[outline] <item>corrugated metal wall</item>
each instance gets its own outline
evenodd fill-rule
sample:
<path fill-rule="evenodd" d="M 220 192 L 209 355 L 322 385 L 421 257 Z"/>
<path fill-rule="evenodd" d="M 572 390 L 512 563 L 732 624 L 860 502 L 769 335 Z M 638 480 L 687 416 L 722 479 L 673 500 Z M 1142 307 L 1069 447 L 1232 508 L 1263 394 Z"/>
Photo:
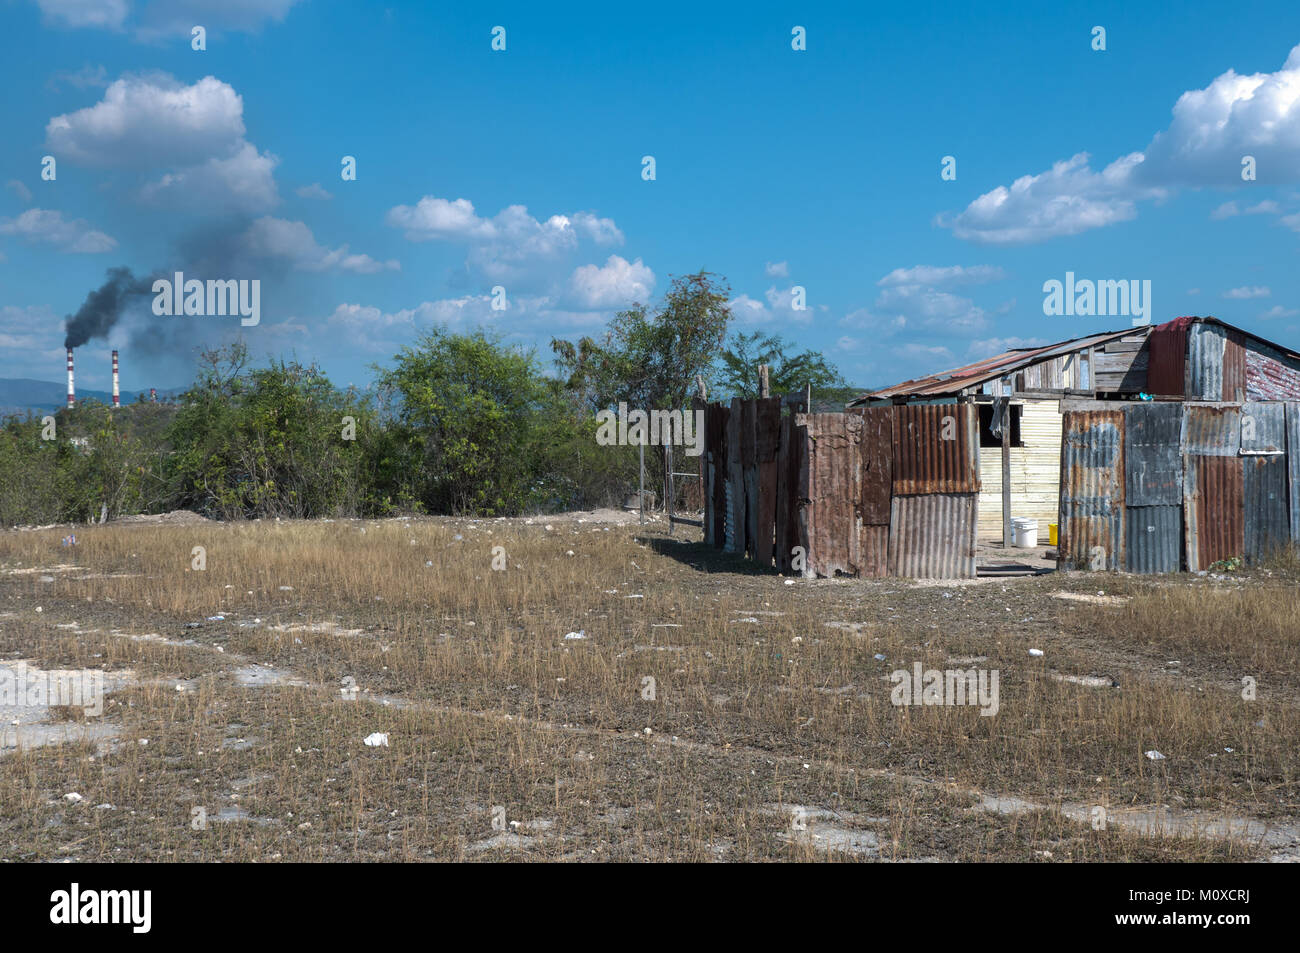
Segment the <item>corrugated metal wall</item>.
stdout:
<path fill-rule="evenodd" d="M 804 546 L 807 574 L 957 578 L 974 576 L 980 490 L 977 409 L 973 404 L 874 407 L 843 414 L 779 415 L 779 404 L 753 401 L 710 406 L 707 424 L 710 481 L 704 525 L 714 527 L 714 543 L 789 571 L 791 548 Z M 1291 540 L 1300 545 L 1300 403 L 1250 401 L 1243 404 L 1130 403 L 1107 410 L 1068 410 L 1063 416 L 1059 466 L 1060 564 L 1063 568 L 1169 572 L 1184 566 L 1195 572 L 1234 556 L 1257 562 Z M 972 488 L 958 493 L 933 489 L 954 485 Z M 764 551 L 772 533 L 774 550 Z"/>
<path fill-rule="evenodd" d="M 1066 411 L 1063 421 L 1061 505 L 1059 560 L 1064 567 L 1082 569 L 1118 569 L 1124 566 L 1124 415 L 1122 411 Z"/>
<path fill-rule="evenodd" d="M 1290 536 L 1292 543 L 1300 546 L 1300 402 L 1288 402 L 1285 406 L 1285 417 L 1287 433 L 1288 489 L 1290 524 Z"/>
<path fill-rule="evenodd" d="M 1244 555 L 1243 488 L 1243 469 L 1241 457 L 1187 454 L 1184 478 L 1184 504 L 1185 544 L 1188 569 L 1194 571 L 1206 569 L 1215 562 Z"/>
<path fill-rule="evenodd" d="M 1125 566 L 1128 571 L 1138 573 L 1166 573 L 1180 571 L 1182 557 L 1182 507 L 1181 502 L 1170 505 L 1126 506 L 1125 551 Z"/>
<path fill-rule="evenodd" d="M 971 493 L 979 490 L 978 445 L 978 419 L 970 404 L 915 404 L 893 407 L 893 494 Z"/>
<path fill-rule="evenodd" d="M 1186 397 L 1193 400 L 1218 401 L 1222 399 L 1225 332 L 1221 326 L 1197 322 L 1189 328 L 1187 336 L 1187 380 Z"/>
<path fill-rule="evenodd" d="M 1182 466 L 1180 443 L 1184 408 L 1178 403 L 1139 403 L 1125 407 L 1125 473 L 1126 505 L 1140 506 L 1180 504 L 1182 497 Z"/>
<path fill-rule="evenodd" d="M 977 502 L 975 493 L 933 493 L 924 495 L 894 496 L 892 506 L 889 545 L 889 569 L 891 575 L 918 578 L 973 578 L 975 574 L 975 531 Z"/>

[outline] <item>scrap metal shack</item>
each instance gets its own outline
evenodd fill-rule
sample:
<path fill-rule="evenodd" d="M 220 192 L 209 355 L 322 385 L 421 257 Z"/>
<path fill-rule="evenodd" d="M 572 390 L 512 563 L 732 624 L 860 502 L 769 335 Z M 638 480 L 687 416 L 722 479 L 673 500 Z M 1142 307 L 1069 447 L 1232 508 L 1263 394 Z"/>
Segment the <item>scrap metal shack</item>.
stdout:
<path fill-rule="evenodd" d="M 1144 572 L 1200 571 L 1221 560 L 1257 561 L 1283 546 L 1300 544 L 1300 354 L 1212 318 L 1183 317 L 1162 325 L 1106 332 L 1042 347 L 1012 350 L 964 367 L 874 391 L 850 403 L 843 413 L 805 413 L 800 395 L 706 404 L 704 537 L 708 543 L 786 572 L 827 576 L 970 578 L 976 574 L 975 551 L 980 538 L 1004 542 L 1013 515 L 1059 524 L 1058 566 L 1069 569 Z"/>

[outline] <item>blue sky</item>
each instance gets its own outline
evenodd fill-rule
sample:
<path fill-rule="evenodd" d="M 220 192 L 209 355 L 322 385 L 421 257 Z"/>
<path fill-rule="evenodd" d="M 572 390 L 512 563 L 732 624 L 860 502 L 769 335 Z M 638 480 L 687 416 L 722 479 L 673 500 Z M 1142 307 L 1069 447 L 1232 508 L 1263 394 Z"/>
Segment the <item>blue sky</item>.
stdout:
<path fill-rule="evenodd" d="M 196 348 L 242 334 L 253 353 L 318 361 L 338 384 L 357 383 L 435 322 L 460 330 L 485 325 L 549 358 L 549 338 L 597 333 L 620 306 L 661 295 L 672 276 L 707 267 L 731 283 L 736 330 L 768 330 L 827 353 L 855 384 L 879 385 L 967 362 L 1011 346 L 1053 341 L 1128 324 L 1126 317 L 1045 317 L 1043 283 L 1072 271 L 1080 278 L 1151 280 L 1154 320 L 1207 313 L 1300 348 L 1300 10 L 1294 3 L 1086 4 L 649 4 L 494 5 L 372 4 L 299 0 L 3 0 L 0 4 L 0 129 L 0 377 L 62 378 L 64 321 L 113 266 L 206 278 L 258 278 L 262 284 L 261 324 L 247 329 L 224 317 L 156 317 L 141 296 L 108 335 L 78 349 L 78 377 L 88 388 L 107 386 L 109 348 L 121 347 L 124 388 L 170 387 L 188 380 Z M 340 180 L 342 156 L 357 158 L 357 180 Z M 207 50 L 191 49 L 192 26 L 205 26 Z M 1243 155 L 1255 156 L 1257 179 L 1242 181 Z M 941 179 L 942 157 L 956 158 L 956 180 Z M 493 287 L 506 289 L 507 310 L 491 310 Z M 490 49 L 496 25 L 506 27 L 506 50 Z M 806 50 L 791 49 L 793 27 L 806 28 Z M 56 179 L 41 179 L 43 156 L 56 158 Z M 655 157 L 656 179 L 641 178 L 645 155 Z M 793 288 L 805 289 L 807 310 L 793 309 Z M 1105 51 L 1094 50 L 1093 27 L 1105 27 Z"/>

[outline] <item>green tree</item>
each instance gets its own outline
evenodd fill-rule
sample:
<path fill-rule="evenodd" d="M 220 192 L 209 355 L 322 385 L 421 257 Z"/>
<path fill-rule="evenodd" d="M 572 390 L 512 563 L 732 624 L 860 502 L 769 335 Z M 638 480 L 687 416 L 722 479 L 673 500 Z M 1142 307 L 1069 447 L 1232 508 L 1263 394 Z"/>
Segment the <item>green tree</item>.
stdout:
<path fill-rule="evenodd" d="M 777 335 L 754 332 L 749 334 L 737 333 L 729 340 L 729 345 L 718 357 L 718 377 L 720 389 L 725 395 L 749 399 L 760 395 L 759 366 L 766 363 L 769 369 L 769 391 L 773 396 L 800 391 L 811 384 L 816 402 L 819 392 L 838 392 L 850 387 L 837 369 L 819 352 L 808 350 L 793 354 L 793 345 Z"/>
<path fill-rule="evenodd" d="M 564 454 L 582 446 L 582 424 L 557 383 L 544 377 L 533 353 L 505 345 L 481 331 L 459 335 L 440 329 L 429 332 L 413 347 L 404 348 L 391 369 L 376 368 L 381 395 L 391 407 L 392 449 L 404 475 L 403 492 L 429 512 L 495 515 L 567 505 L 580 485 Z"/>
<path fill-rule="evenodd" d="M 563 340 L 551 340 L 556 363 L 565 375 L 567 386 L 593 412 L 625 402 L 634 409 L 685 409 L 696 388 L 697 375 L 709 380 L 715 357 L 724 340 L 731 313 L 727 304 L 731 289 L 715 275 L 703 270 L 694 274 L 674 277 L 665 298 L 656 309 L 637 303 L 615 315 L 601 341 L 584 337 L 575 343 Z"/>
<path fill-rule="evenodd" d="M 246 352 L 239 346 L 206 354 L 207 365 L 192 388 L 182 396 L 182 405 L 169 429 L 171 475 L 175 486 L 176 504 L 221 517 L 281 516 L 306 517 L 367 514 L 387 508 L 375 491 L 376 445 L 381 441 L 372 407 L 354 392 L 337 390 L 317 367 L 276 360 L 266 367 L 245 371 Z"/>

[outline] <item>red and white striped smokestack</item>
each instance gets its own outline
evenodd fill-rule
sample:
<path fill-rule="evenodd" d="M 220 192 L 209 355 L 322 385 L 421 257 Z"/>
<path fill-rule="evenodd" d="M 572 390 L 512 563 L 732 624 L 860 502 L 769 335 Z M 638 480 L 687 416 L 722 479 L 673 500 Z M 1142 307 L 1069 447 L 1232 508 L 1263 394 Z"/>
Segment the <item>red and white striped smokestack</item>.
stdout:
<path fill-rule="evenodd" d="M 118 352 L 115 348 L 112 352 L 112 405 L 114 409 L 120 408 L 119 383 L 119 369 Z"/>
<path fill-rule="evenodd" d="M 74 371 L 73 350 L 70 348 L 67 349 L 67 407 L 72 408 L 75 404 Z"/>

